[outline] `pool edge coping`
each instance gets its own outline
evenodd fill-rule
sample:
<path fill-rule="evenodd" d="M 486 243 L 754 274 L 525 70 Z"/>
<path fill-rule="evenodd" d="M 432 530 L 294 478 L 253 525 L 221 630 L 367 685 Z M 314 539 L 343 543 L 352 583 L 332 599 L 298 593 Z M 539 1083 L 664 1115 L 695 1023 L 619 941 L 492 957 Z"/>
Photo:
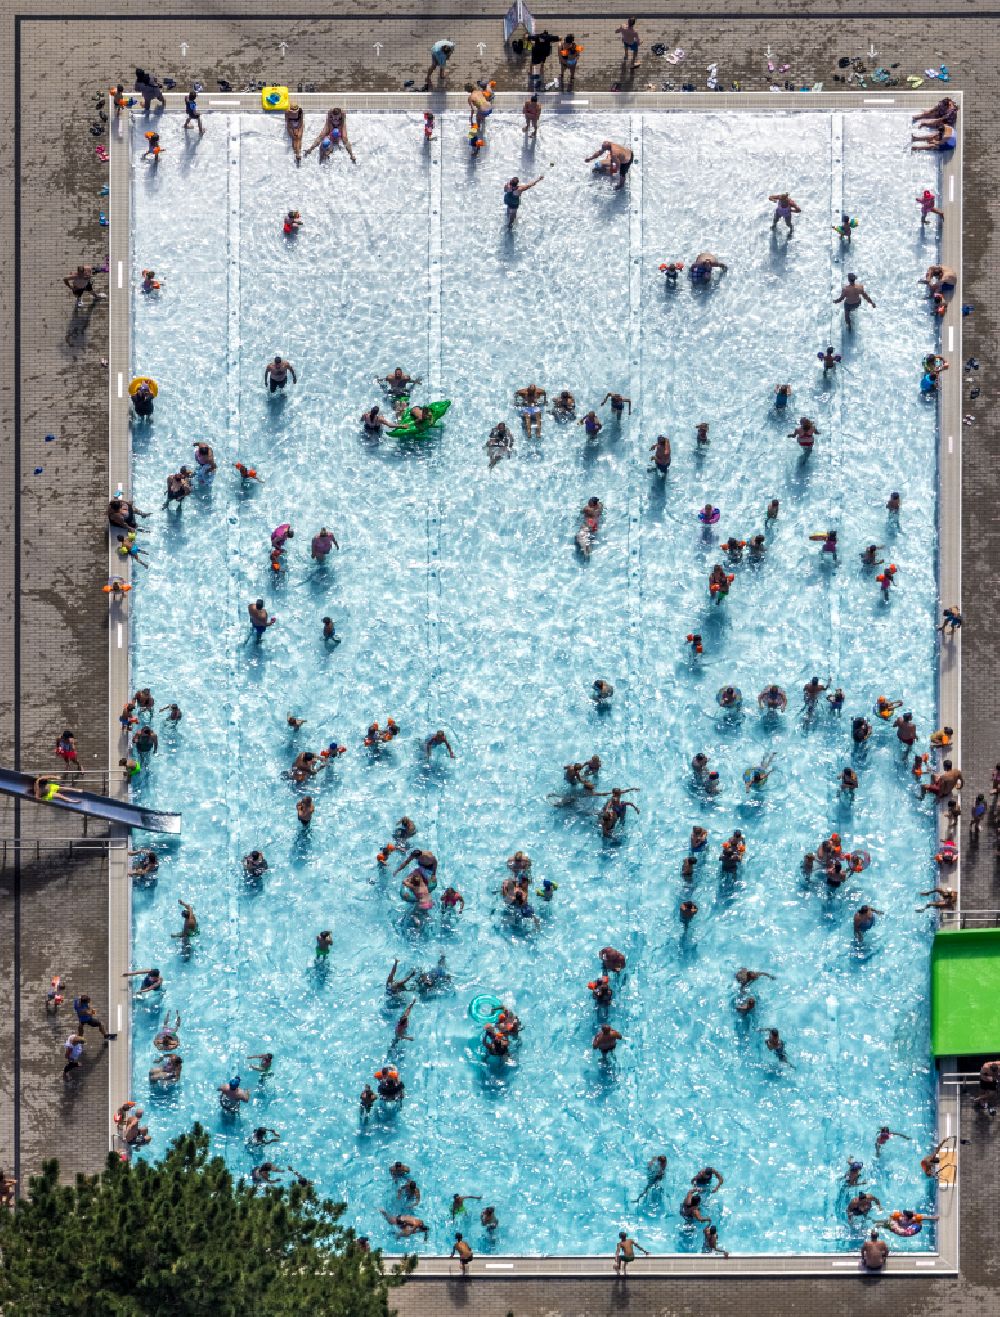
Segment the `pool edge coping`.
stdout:
<path fill-rule="evenodd" d="M 957 287 L 940 325 L 942 356 L 947 345 L 950 369 L 942 374 L 937 403 L 938 603 L 961 601 L 962 374 L 964 94 L 957 90 L 949 93 L 959 104 L 958 146 L 941 165 L 942 195 L 937 199 L 947 218 L 941 223 L 939 261 L 957 270 Z M 117 116 L 109 94 L 109 415 L 109 499 L 120 479 L 127 495 L 131 488 L 132 455 L 129 410 L 124 385 L 130 370 L 131 113 Z M 540 93 L 543 106 L 560 114 L 581 110 L 747 111 L 785 113 L 923 105 L 928 95 L 896 89 L 884 92 L 638 92 Z M 131 991 L 122 973 L 131 967 L 132 910 L 125 847 L 109 851 L 109 1015 L 118 1021 L 118 1047 L 110 1049 L 108 1127 L 109 1151 L 119 1148 L 113 1114 L 131 1093 Z M 654 1255 L 631 1263 L 630 1275 L 636 1280 L 677 1276 L 772 1277 L 856 1275 L 855 1253 L 735 1255 L 728 1260 L 704 1254 Z M 941 1079 L 956 1067 L 953 1059 L 938 1059 L 936 1088 L 938 1139 L 955 1133 L 956 1173 L 944 1207 L 938 1188 L 936 1252 L 895 1254 L 886 1278 L 956 1276 L 960 1269 L 960 1088 L 946 1094 Z M 609 1277 L 607 1255 L 560 1255 L 533 1257 L 510 1254 L 476 1259 L 475 1277 L 511 1280 Z M 127 601 L 115 602 L 109 597 L 109 656 L 108 763 L 116 763 L 124 745 L 117 713 L 130 694 L 130 632 Z M 466 93 L 354 93 L 338 91 L 294 94 L 307 113 L 325 110 L 335 93 L 346 111 L 464 110 Z M 953 756 L 960 763 L 961 737 L 961 630 L 938 645 L 938 718 L 955 729 Z M 204 93 L 202 104 L 211 109 L 279 116 L 262 108 L 260 93 Z M 421 1254 L 412 1279 L 438 1280 L 457 1275 L 457 1264 L 447 1257 Z M 527 93 L 496 93 L 496 107 L 517 110 Z M 123 569 L 108 538 L 108 575 L 132 575 L 131 562 Z M 164 97 L 168 112 L 184 110 L 184 93 L 168 92 Z M 961 864 L 955 878 L 961 910 Z M 128 829 L 113 827 L 111 835 L 128 837 Z M 124 780 L 113 794 L 127 799 Z M 387 1263 L 402 1256 L 386 1254 Z"/>

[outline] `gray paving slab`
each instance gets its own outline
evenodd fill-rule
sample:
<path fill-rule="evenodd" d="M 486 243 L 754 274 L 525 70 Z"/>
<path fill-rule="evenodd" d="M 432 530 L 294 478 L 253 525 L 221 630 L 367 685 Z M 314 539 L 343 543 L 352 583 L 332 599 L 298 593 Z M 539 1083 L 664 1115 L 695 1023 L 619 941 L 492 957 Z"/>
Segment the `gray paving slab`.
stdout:
<path fill-rule="evenodd" d="M 0 165 L 9 179 L 15 166 L 13 120 L 21 114 L 22 241 L 16 250 L 9 191 L 0 203 L 0 297 L 6 326 L 0 387 L 0 514 L 9 530 L 0 565 L 0 762 L 46 768 L 56 731 L 73 725 L 86 767 L 107 767 L 108 614 L 100 588 L 106 574 L 103 504 L 108 492 L 106 313 L 74 317 L 61 274 L 106 252 L 106 234 L 97 221 L 105 170 L 97 164 L 87 125 L 107 84 L 140 63 L 183 81 L 277 79 L 293 85 L 391 91 L 424 74 L 430 42 L 448 34 L 458 44 L 451 81 L 491 75 L 503 90 L 523 87 L 525 69 L 501 50 L 498 5 L 383 4 L 394 17 L 363 16 L 368 6 L 344 4 L 335 17 L 268 16 L 268 5 L 173 2 L 166 21 L 128 4 L 51 3 L 44 10 L 57 19 L 29 21 L 41 6 L 8 0 L 0 33 L 0 67 L 6 87 L 20 90 L 0 113 Z M 965 354 L 983 362 L 968 378 L 982 393 L 965 407 L 977 420 L 963 432 L 963 767 L 972 793 L 985 788 L 1000 751 L 1000 692 L 991 674 L 998 627 L 992 568 L 998 557 L 995 371 L 1000 183 L 997 15 L 971 0 L 952 0 L 947 18 L 905 17 L 931 8 L 912 0 L 892 5 L 893 18 L 869 3 L 835 9 L 825 0 L 767 0 L 767 13 L 736 17 L 756 5 L 672 3 L 663 18 L 639 10 L 648 54 L 630 90 L 659 84 L 667 70 L 648 53 L 652 40 L 686 49 L 688 72 L 718 62 L 721 79 L 758 91 L 767 87 L 765 51 L 769 45 L 799 85 L 821 80 L 831 89 L 838 56 L 878 50 L 877 63 L 899 62 L 902 75 L 945 61 L 966 96 L 964 298 L 977 308 L 965 322 Z M 0 1014 L 0 1165 L 9 1166 L 17 1142 L 23 1175 L 54 1150 L 68 1172 L 96 1169 L 107 1146 L 107 1055 L 101 1052 L 73 1095 L 63 1096 L 51 1021 L 44 1014 L 44 983 L 57 968 L 106 1003 L 108 867 L 104 860 L 47 856 L 0 864 L 0 992 L 12 1010 Z M 727 1312 L 922 1314 L 939 1305 L 956 1314 L 1000 1312 L 999 1161 L 996 1131 L 967 1123 L 966 1173 L 962 1190 L 962 1275 L 954 1280 L 802 1281 L 524 1281 L 413 1282 L 395 1300 L 400 1312 L 713 1314 Z M 538 17 L 586 45 L 577 87 L 606 91 L 620 72 L 620 44 L 600 6 L 551 0 Z M 984 833 L 978 847 L 964 847 L 963 905 L 1000 906 L 992 837 Z M 49 839 L 67 826 L 22 808 L 20 833 Z M 0 836 L 11 836 L 16 823 L 8 806 L 0 814 Z M 15 324 L 14 252 L 21 262 L 19 315 Z M 15 84 L 14 17 L 18 16 L 20 82 Z M 21 384 L 19 427 L 12 384 L 18 367 Z M 257 20 L 222 17 L 234 10 L 263 15 Z M 927 82 L 928 105 L 940 90 Z"/>

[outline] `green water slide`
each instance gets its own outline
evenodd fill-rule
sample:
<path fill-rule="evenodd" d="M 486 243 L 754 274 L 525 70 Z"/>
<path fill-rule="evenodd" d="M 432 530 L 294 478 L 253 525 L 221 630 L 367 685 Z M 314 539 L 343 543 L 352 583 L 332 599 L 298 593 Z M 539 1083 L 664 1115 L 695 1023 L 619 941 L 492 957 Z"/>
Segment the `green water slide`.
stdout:
<path fill-rule="evenodd" d="M 942 929 L 936 933 L 932 950 L 931 979 L 932 1049 L 935 1056 L 968 1056 L 989 1053 L 1000 1056 L 1000 928 L 994 929 Z"/>

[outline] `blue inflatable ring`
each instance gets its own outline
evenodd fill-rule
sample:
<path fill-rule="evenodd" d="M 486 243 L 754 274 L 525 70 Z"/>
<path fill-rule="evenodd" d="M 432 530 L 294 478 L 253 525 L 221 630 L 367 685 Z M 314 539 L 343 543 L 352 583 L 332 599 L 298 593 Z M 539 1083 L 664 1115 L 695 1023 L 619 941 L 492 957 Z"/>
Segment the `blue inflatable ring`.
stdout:
<path fill-rule="evenodd" d="M 470 1018 L 476 1023 L 481 1025 L 494 1022 L 501 1012 L 503 1008 L 501 1001 L 493 995 L 487 994 L 479 994 L 470 1001 L 468 1010 Z"/>

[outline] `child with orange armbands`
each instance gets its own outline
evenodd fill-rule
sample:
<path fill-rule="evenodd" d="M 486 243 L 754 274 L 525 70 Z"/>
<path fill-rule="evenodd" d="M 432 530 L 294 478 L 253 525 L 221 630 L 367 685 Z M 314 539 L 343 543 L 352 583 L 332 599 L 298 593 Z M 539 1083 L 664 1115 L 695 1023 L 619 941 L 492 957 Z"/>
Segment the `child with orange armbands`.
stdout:
<path fill-rule="evenodd" d="M 132 586 L 122 578 L 117 576 L 109 579 L 108 583 L 102 587 L 102 592 L 107 594 L 116 601 L 122 601 L 127 594 L 131 591 Z"/>

